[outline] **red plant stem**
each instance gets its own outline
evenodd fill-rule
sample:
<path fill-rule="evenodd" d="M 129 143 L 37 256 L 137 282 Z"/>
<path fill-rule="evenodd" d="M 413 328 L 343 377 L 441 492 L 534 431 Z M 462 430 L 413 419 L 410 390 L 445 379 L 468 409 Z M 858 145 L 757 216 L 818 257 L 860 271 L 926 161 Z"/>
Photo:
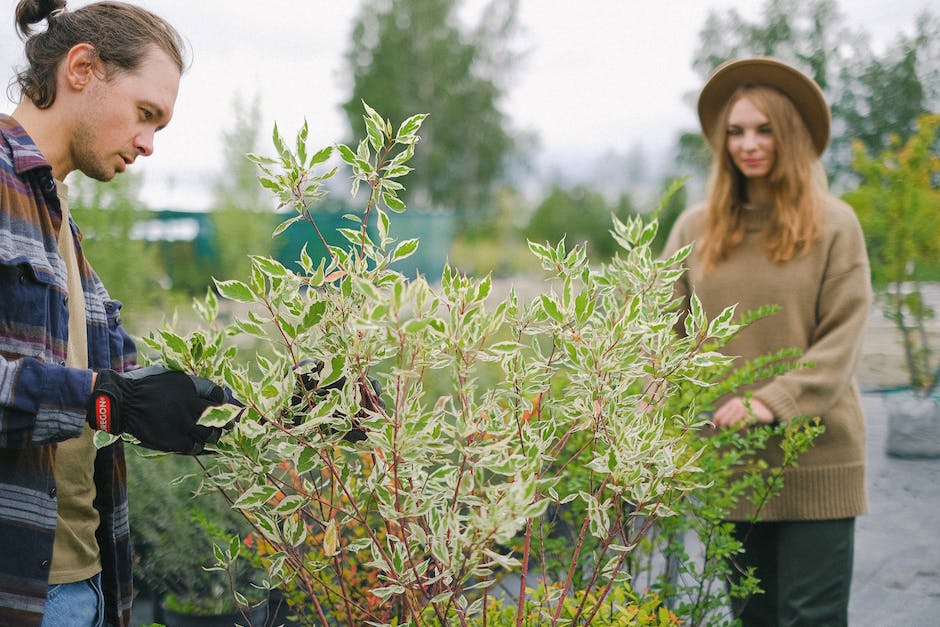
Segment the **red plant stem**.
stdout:
<path fill-rule="evenodd" d="M 520 578 L 520 583 L 518 599 L 516 623 L 516 627 L 522 627 L 525 612 L 526 588 L 526 582 L 531 545 L 531 536 L 533 523 L 531 517 L 527 522 L 523 551 L 523 557 Z"/>
<path fill-rule="evenodd" d="M 294 351 L 294 346 L 292 341 L 281 325 L 274 306 L 265 294 L 262 298 L 263 303 L 271 315 L 273 323 L 280 334 L 285 345 L 288 350 L 295 365 L 299 363 L 298 358 Z"/>
<path fill-rule="evenodd" d="M 610 527 L 607 536 L 601 544 L 597 562 L 601 562 L 610 546 L 616 529 L 621 529 L 624 525 L 622 510 Z M 601 597 L 591 616 L 593 617 L 612 587 L 614 579 L 612 578 L 605 587 Z M 581 601 L 572 620 L 576 624 L 583 611 L 588 599 L 586 594 Z M 586 591 L 594 588 L 600 575 L 600 570 L 595 568 L 590 581 L 586 587 Z M 623 552 L 617 566 L 617 571 L 621 567 L 627 556 L 627 552 Z M 623 535 L 624 544 L 629 545 L 630 541 L 626 532 Z M 591 624 L 589 620 L 584 624 Z"/>
<path fill-rule="evenodd" d="M 557 624 L 564 605 L 564 599 L 568 592 L 572 583 L 574 574 L 590 521 L 589 516 L 585 516 L 576 546 L 572 556 L 569 568 L 558 603 L 553 616 L 553 624 Z M 602 493 L 608 481 L 608 477 L 605 477 L 596 492 L 598 495 Z"/>
<path fill-rule="evenodd" d="M 321 605 L 317 597 L 314 593 L 309 581 L 305 579 L 305 584 L 307 588 L 308 595 L 313 602 L 315 608 L 318 616 L 321 622 L 321 624 L 326 625 L 328 623 Z"/>
<path fill-rule="evenodd" d="M 330 247 L 315 221 L 310 213 L 308 207 L 303 207 L 302 214 L 308 223 L 312 225 L 323 247 L 330 259 L 331 264 L 335 259 L 330 249 Z"/>
<path fill-rule="evenodd" d="M 338 556 L 339 555 L 334 555 L 333 560 L 337 575 L 338 580 L 349 625 L 353 623 L 353 617 L 352 610 L 349 599 L 349 594 L 346 588 L 346 584 L 343 575 L 342 564 Z"/>

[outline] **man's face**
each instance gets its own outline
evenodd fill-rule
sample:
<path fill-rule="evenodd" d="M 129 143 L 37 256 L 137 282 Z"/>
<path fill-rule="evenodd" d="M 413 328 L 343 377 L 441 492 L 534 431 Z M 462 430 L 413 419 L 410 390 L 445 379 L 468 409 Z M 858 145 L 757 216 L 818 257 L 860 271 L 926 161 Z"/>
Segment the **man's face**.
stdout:
<path fill-rule="evenodd" d="M 131 72 L 116 72 L 108 79 L 98 75 L 93 78 L 70 145 L 70 154 L 73 167 L 90 177 L 102 181 L 109 181 L 119 172 L 123 172 L 137 157 L 150 155 L 153 151 L 154 134 L 168 124 L 171 119 L 181 77 L 178 68 L 168 55 L 156 46 L 151 46 L 139 67 Z"/>

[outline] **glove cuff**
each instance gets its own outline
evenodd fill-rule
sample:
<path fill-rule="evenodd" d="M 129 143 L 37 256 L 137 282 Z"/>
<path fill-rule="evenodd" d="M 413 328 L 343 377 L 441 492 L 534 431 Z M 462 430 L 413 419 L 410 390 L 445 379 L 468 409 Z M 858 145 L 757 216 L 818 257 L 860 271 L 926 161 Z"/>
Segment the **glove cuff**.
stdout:
<path fill-rule="evenodd" d="M 90 426 L 94 429 L 112 434 L 119 434 L 123 432 L 120 414 L 120 407 L 122 396 L 121 376 L 113 370 L 102 370 L 97 373 L 96 382 L 88 403 L 86 418 Z"/>

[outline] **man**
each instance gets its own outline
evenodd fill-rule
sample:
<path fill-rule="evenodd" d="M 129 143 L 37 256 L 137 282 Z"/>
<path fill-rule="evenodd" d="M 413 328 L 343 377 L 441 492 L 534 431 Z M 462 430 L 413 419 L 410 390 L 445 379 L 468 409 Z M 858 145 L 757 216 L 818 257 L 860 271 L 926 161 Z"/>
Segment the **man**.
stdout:
<path fill-rule="evenodd" d="M 113 301 L 85 259 L 77 228 L 68 219 L 66 176 L 75 169 L 103 182 L 111 179 L 140 157 L 152 154 L 154 135 L 171 120 L 183 66 L 181 37 L 167 22 L 142 9 L 121 3 L 99 2 L 66 12 L 64 0 L 21 0 L 16 9 L 17 26 L 25 41 L 27 65 L 16 77 L 23 96 L 11 116 L 0 116 L 0 368 L 0 625 L 125 625 L 129 623 L 132 589 L 123 446 L 120 440 L 96 451 L 93 430 L 134 435 L 144 446 L 170 452 L 199 453 L 222 432 L 196 424 L 204 408 L 226 401 L 224 390 L 204 379 L 158 367 L 134 369 L 135 345 L 120 325 L 119 302 Z M 34 33 L 32 25 L 45 21 L 47 27 Z"/>

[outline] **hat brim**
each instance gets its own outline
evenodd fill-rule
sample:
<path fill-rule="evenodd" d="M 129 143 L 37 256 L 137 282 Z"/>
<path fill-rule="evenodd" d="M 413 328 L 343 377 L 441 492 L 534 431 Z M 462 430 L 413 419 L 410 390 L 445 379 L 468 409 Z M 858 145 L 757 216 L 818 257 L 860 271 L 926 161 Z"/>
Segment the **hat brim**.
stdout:
<path fill-rule="evenodd" d="M 829 141 L 831 113 L 820 88 L 817 83 L 792 66 L 770 57 L 756 57 L 727 62 L 717 67 L 700 92 L 697 108 L 702 129 L 707 141 L 712 142 L 715 136 L 716 126 L 721 122 L 719 116 L 735 90 L 744 85 L 764 85 L 776 88 L 789 98 L 804 121 L 818 156 L 823 153 Z M 721 146 L 713 146 L 717 151 Z"/>

